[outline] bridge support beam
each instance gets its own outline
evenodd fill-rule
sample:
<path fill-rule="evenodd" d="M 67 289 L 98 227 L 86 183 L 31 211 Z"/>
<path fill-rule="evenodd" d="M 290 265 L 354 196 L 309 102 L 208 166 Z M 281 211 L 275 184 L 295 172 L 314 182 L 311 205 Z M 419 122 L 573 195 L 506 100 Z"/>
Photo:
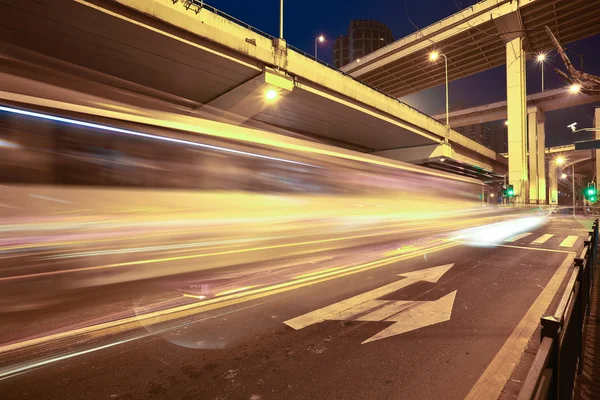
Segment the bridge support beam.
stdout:
<path fill-rule="evenodd" d="M 292 78 L 283 75 L 268 69 L 261 74 L 249 80 L 225 93 L 206 104 L 200 109 L 203 111 L 208 111 L 219 116 L 221 121 L 236 125 L 240 125 L 258 114 L 271 105 L 275 104 L 292 91 L 294 87 L 294 82 Z M 266 93 L 272 89 L 276 95 L 273 99 L 267 98 Z"/>
<path fill-rule="evenodd" d="M 549 194 L 549 205 L 558 205 L 558 181 L 559 169 L 560 167 L 556 165 L 556 163 L 551 160 L 549 163 L 549 179 L 550 183 Z"/>
<path fill-rule="evenodd" d="M 519 203 L 526 203 L 529 194 L 528 185 L 528 173 L 526 148 L 527 140 L 526 113 L 527 109 L 526 100 L 526 87 L 525 82 L 526 72 L 525 63 L 526 59 L 522 37 L 517 37 L 506 42 L 507 93 L 508 135 L 508 142 L 509 184 L 513 185 Z"/>
<path fill-rule="evenodd" d="M 443 161 L 442 159 L 454 160 L 454 161 L 478 168 L 485 171 L 490 171 L 499 174 L 505 173 L 506 169 L 506 164 L 498 162 L 490 162 L 483 157 L 479 157 L 467 151 L 459 146 L 452 146 L 446 142 L 437 144 L 413 147 L 384 150 L 371 153 L 371 154 L 399 161 L 416 164 L 420 164 L 433 161 Z"/>
<path fill-rule="evenodd" d="M 385 150 L 372 153 L 374 155 L 409 163 L 417 163 L 426 161 L 435 158 L 452 157 L 452 150 L 449 144 L 445 143 L 441 143 L 437 144 L 423 146 Z"/>
<path fill-rule="evenodd" d="M 533 204 L 546 204 L 546 198 L 545 158 L 545 116 L 543 112 L 535 107 L 528 109 L 527 117 L 528 125 L 528 140 L 529 162 L 529 202 Z"/>

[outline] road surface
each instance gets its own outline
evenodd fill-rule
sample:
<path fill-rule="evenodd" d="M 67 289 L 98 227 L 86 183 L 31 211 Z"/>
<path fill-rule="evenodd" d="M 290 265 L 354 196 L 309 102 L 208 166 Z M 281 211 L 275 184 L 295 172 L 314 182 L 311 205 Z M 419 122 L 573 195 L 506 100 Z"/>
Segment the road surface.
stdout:
<path fill-rule="evenodd" d="M 75 291 L 58 302 L 43 303 L 40 308 L 0 314 L 0 383 L 4 399 L 133 399 L 156 398 L 195 399 L 429 399 L 497 398 L 503 389 L 542 316 L 551 305 L 592 221 L 575 220 L 569 216 L 552 216 L 542 224 L 496 240 L 494 227 L 442 238 L 437 236 L 397 243 L 390 241 L 270 261 L 270 268 L 253 263 L 216 272 L 169 276 L 142 282 L 130 282 Z"/>

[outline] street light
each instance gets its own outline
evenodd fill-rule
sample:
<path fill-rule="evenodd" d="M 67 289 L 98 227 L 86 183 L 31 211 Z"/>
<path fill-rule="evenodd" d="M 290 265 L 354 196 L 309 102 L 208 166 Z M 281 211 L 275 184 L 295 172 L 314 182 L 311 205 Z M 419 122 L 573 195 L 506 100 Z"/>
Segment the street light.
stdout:
<path fill-rule="evenodd" d="M 567 174 L 563 173 L 561 175 L 561 179 L 566 179 L 567 178 Z"/>
<path fill-rule="evenodd" d="M 581 85 L 579 84 L 573 84 L 569 87 L 569 91 L 574 94 L 579 93 L 581 89 Z"/>
<path fill-rule="evenodd" d="M 505 120 L 504 123 L 505 126 L 508 126 L 509 123 L 508 120 Z"/>
<path fill-rule="evenodd" d="M 429 57 L 430 61 L 434 62 L 440 57 L 438 56 L 443 56 L 445 61 L 445 79 L 446 99 L 446 126 L 448 130 L 449 128 L 449 111 L 448 88 L 448 62 L 447 57 L 443 54 L 436 50 L 433 50 L 429 55 Z"/>
<path fill-rule="evenodd" d="M 570 128 L 573 133 L 575 133 L 584 131 L 595 132 L 600 131 L 600 127 L 598 128 L 586 128 L 576 129 L 577 122 L 575 122 L 571 124 L 566 127 Z"/>
<path fill-rule="evenodd" d="M 565 163 L 566 159 L 562 156 L 558 156 L 555 160 L 556 165 L 561 166 Z"/>
<path fill-rule="evenodd" d="M 266 91 L 265 96 L 267 100 L 272 101 L 276 99 L 277 97 L 277 91 L 273 89 L 270 89 Z"/>
<path fill-rule="evenodd" d="M 319 36 L 315 38 L 315 57 L 317 60 L 318 56 L 318 43 L 322 43 L 325 42 L 325 38 L 323 35 L 319 35 Z"/>
<path fill-rule="evenodd" d="M 545 53 L 541 53 L 536 56 L 537 60 L 541 65 L 541 91 L 544 92 L 544 62 L 546 58 L 546 54 Z"/>

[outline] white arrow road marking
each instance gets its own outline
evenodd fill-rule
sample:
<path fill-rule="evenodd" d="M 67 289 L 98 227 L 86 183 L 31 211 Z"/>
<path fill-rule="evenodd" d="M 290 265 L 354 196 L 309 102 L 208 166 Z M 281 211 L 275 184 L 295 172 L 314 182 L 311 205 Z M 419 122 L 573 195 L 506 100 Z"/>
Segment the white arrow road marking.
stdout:
<path fill-rule="evenodd" d="M 382 321 L 396 322 L 363 342 L 363 344 L 414 330 L 450 320 L 453 306 L 457 291 L 456 290 L 436 301 L 409 302 L 399 301 L 392 301 L 382 309 L 386 310 L 391 309 L 395 313 Z M 374 318 L 378 311 L 367 315 L 366 317 Z M 356 319 L 360 321 L 364 320 L 369 321 L 376 319 L 364 319 L 360 317 Z M 401 303 L 413 303 L 408 305 Z"/>
<path fill-rule="evenodd" d="M 297 330 L 327 320 L 350 320 L 379 322 L 384 321 L 395 322 L 387 328 L 362 343 L 366 343 L 449 320 L 451 316 L 456 290 L 436 301 L 412 301 L 378 300 L 377 299 L 420 281 L 435 283 L 455 264 L 447 264 L 441 266 L 400 274 L 406 278 L 384 286 L 286 321 L 283 323 Z"/>

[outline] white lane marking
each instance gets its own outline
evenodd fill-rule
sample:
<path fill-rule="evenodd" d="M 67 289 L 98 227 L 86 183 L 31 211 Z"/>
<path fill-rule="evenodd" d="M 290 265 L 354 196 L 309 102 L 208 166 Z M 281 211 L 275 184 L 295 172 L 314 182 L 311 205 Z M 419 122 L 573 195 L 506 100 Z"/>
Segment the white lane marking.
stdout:
<path fill-rule="evenodd" d="M 552 237 L 555 236 L 552 234 L 545 234 L 543 235 L 531 242 L 531 244 L 542 244 L 544 243 Z"/>
<path fill-rule="evenodd" d="M 559 247 L 572 247 L 575 243 L 578 238 L 578 236 L 572 235 L 570 235 L 560 243 Z"/>
<path fill-rule="evenodd" d="M 297 330 L 328 320 L 388 321 L 395 323 L 361 343 L 363 344 L 449 320 L 450 319 L 456 293 L 455 291 L 435 301 L 412 301 L 378 300 L 377 299 L 420 281 L 436 282 L 455 264 L 444 265 L 403 274 L 406 278 L 370 291 L 330 305 L 286 321 L 283 323 Z"/>
<path fill-rule="evenodd" d="M 504 240 L 506 242 L 514 242 L 527 236 L 531 235 L 533 233 L 527 232 L 520 234 L 509 238 Z"/>

